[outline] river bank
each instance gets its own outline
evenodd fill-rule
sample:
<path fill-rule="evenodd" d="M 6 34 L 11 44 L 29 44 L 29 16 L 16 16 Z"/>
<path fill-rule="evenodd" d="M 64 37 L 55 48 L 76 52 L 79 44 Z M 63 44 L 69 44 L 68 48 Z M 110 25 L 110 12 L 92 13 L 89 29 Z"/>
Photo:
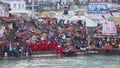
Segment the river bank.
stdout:
<path fill-rule="evenodd" d="M 0 67 L 5 68 L 119 68 L 120 66 L 119 64 L 120 60 L 120 56 L 118 55 L 105 55 L 91 54 L 93 55 L 89 54 L 91 55 L 80 55 L 76 56 L 72 57 L 74 56 L 64 57 L 65 56 L 61 57 L 57 56 L 59 57 L 54 57 L 44 58 L 46 57 L 38 58 L 29 58 L 23 59 L 7 60 L 0 60 Z"/>
<path fill-rule="evenodd" d="M 25 56 L 15 57 L 1 57 L 0 60 L 12 60 L 19 59 L 23 59 L 36 58 L 44 58 L 57 57 L 63 57 L 68 56 L 66 57 L 70 56 L 68 57 L 73 56 L 83 55 L 92 54 L 97 54 L 97 52 L 95 51 L 89 51 L 83 52 L 69 53 L 65 53 L 61 55 L 60 54 L 56 54 L 55 51 L 43 51 L 39 52 L 35 52 L 31 54 L 33 55 L 29 56 Z"/>

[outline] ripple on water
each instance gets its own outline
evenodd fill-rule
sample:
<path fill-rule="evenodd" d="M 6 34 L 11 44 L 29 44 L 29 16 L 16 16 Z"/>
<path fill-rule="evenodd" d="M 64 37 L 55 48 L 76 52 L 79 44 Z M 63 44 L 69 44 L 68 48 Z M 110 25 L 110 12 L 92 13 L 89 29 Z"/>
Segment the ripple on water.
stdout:
<path fill-rule="evenodd" d="M 60 58 L 62 57 L 50 58 L 36 58 L 32 59 L 16 60 L 4 60 L 0 61 L 0 68 L 120 68 L 120 64 L 119 66 L 120 60 L 120 56 L 112 56 L 96 55 L 90 55 L 86 56 L 82 56 L 68 57 L 64 57 Z"/>

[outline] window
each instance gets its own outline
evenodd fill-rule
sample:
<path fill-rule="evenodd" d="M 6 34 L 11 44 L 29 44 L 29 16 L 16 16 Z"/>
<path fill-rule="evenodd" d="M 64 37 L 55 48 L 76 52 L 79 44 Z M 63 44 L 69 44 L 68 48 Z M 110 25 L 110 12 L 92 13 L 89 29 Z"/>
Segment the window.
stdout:
<path fill-rule="evenodd" d="M 112 2 L 112 0 L 108 0 L 108 2 Z"/>
<path fill-rule="evenodd" d="M 95 2 L 95 0 L 90 0 L 90 2 Z"/>
<path fill-rule="evenodd" d="M 21 4 L 19 4 L 19 8 L 21 8 Z"/>
<path fill-rule="evenodd" d="M 32 0 L 29 0 L 29 2 L 32 2 Z"/>
<path fill-rule="evenodd" d="M 101 2 L 101 0 L 97 0 L 97 2 Z"/>
<path fill-rule="evenodd" d="M 16 8 L 16 4 L 14 4 L 14 8 Z"/>
<path fill-rule="evenodd" d="M 108 2 L 108 0 L 103 0 L 103 2 Z"/>
<path fill-rule="evenodd" d="M 37 0 L 34 0 L 34 2 L 37 2 Z"/>
<path fill-rule="evenodd" d="M 115 2 L 118 2 L 118 0 L 115 0 Z"/>
<path fill-rule="evenodd" d="M 22 8 L 24 8 L 24 4 L 22 4 Z"/>

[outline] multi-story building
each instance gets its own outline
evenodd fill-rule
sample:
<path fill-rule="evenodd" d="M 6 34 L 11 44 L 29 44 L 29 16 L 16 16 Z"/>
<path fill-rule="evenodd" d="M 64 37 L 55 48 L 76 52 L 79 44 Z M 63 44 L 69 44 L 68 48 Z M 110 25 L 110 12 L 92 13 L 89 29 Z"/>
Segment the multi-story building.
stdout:
<path fill-rule="evenodd" d="M 60 6 L 64 7 L 62 6 L 68 5 L 72 5 L 70 4 L 74 1 L 72 0 L 25 0 L 26 2 L 26 7 L 28 10 L 32 10 L 32 6 L 34 6 L 34 8 L 35 11 L 39 11 L 52 10 L 57 10 L 57 5 L 59 2 Z M 34 5 L 33 4 L 32 2 L 34 2 Z"/>
<path fill-rule="evenodd" d="M 120 5 L 120 0 L 118 0 L 118 4 Z"/>
<path fill-rule="evenodd" d="M 120 0 L 88 0 L 88 4 L 92 4 L 91 3 L 95 4 L 95 3 L 99 4 L 103 3 L 101 4 L 106 4 L 107 5 L 109 10 L 112 11 L 118 11 L 118 5 L 120 1 Z"/>
<path fill-rule="evenodd" d="M 3 3 L 5 2 L 0 1 L 0 37 L 1 39 L 4 35 L 5 27 L 8 26 L 11 28 L 11 24 L 12 25 L 10 22 L 13 20 L 13 15 L 9 14 L 9 10 L 10 10 L 9 8 L 9 4 L 7 3 Z M 9 23 L 8 23 L 8 22 L 9 22 Z"/>
<path fill-rule="evenodd" d="M 8 14 L 9 8 L 9 4 L 5 3 L 4 3 L 0 1 L 0 17 L 9 17 L 9 12 Z"/>
<path fill-rule="evenodd" d="M 73 2 L 77 2 L 78 5 L 85 5 L 91 3 L 119 3 L 120 1 L 120 0 L 73 0 Z"/>
<path fill-rule="evenodd" d="M 115 3 L 119 4 L 120 2 L 120 0 L 88 0 L 88 3 Z"/>
<path fill-rule="evenodd" d="M 1 0 L 4 2 L 9 4 L 11 11 L 10 9 L 9 13 L 20 15 L 21 14 L 28 14 L 29 16 L 30 12 L 26 10 L 26 4 L 24 0 Z"/>
<path fill-rule="evenodd" d="M 52 3 L 51 5 L 52 1 L 53 0 L 25 0 L 26 4 L 26 8 L 29 10 L 35 11 L 39 11 L 44 10 L 44 6 L 45 7 L 51 7 Z M 50 8 L 46 8 L 48 9 Z"/>
<path fill-rule="evenodd" d="M 112 2 L 112 0 L 88 0 L 89 3 L 93 2 L 94 3 L 98 2 L 96 3 L 100 2 L 98 3 L 108 2 Z"/>
<path fill-rule="evenodd" d="M 74 4 L 80 6 L 82 5 L 83 6 L 88 4 L 88 0 L 73 0 Z"/>
<path fill-rule="evenodd" d="M 34 6 L 34 10 L 38 10 L 37 9 L 39 5 L 38 2 L 40 1 L 38 0 L 24 0 L 26 3 L 26 9 L 28 10 L 32 10 L 32 6 Z M 32 2 L 34 2 L 34 5 L 32 5 Z"/>

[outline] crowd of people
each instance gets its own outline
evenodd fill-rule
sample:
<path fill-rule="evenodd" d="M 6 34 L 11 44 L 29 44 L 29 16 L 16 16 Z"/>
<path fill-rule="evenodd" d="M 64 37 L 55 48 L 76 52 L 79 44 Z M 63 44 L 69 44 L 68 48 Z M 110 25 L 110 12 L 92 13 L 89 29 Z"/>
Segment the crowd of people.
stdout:
<path fill-rule="evenodd" d="M 115 48 L 119 48 L 120 40 L 113 37 L 103 38 L 95 38 L 91 35 L 87 32 L 89 32 L 87 28 L 83 22 L 79 20 L 78 22 L 68 21 L 65 24 L 64 20 L 57 21 L 53 21 L 49 19 L 41 21 L 39 21 L 35 19 L 28 20 L 26 19 L 20 18 L 13 21 L 12 20 L 13 27 L 12 29 L 7 26 L 6 25 L 6 30 L 4 31 L 4 35 L 1 39 L 2 42 L 0 42 L 0 54 L 3 58 L 5 56 L 14 57 L 27 56 L 31 56 L 33 52 L 47 51 L 51 50 L 55 50 L 56 52 L 56 54 L 62 54 L 64 50 L 65 51 L 68 51 L 73 49 L 80 50 L 88 49 L 103 48 L 103 45 L 107 45 L 107 46 L 111 45 Z M 9 35 L 10 34 L 12 35 Z"/>

